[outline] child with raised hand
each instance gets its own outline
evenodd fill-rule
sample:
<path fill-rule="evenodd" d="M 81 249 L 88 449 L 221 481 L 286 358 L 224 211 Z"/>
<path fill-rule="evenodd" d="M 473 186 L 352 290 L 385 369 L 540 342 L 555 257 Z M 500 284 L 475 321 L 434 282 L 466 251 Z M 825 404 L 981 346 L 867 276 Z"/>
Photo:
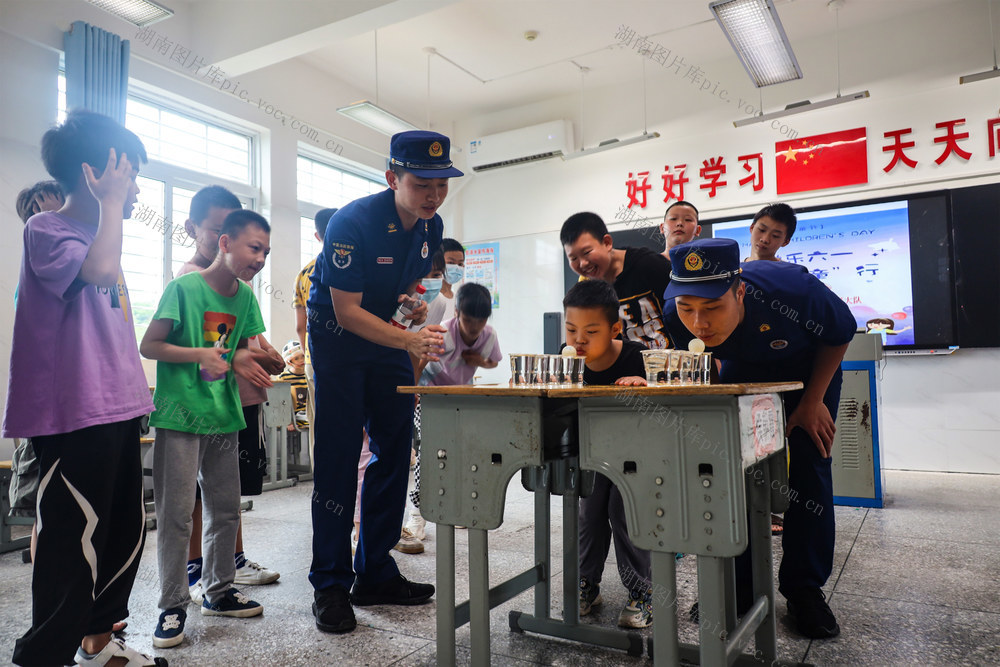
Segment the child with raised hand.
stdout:
<path fill-rule="evenodd" d="M 265 330 L 259 307 L 250 287 L 240 277 L 260 270 L 269 252 L 270 228 L 265 218 L 251 211 L 237 210 L 226 216 L 219 239 L 219 252 L 208 269 L 183 275 L 168 284 L 140 347 L 143 355 L 158 362 L 154 412 L 149 423 L 156 428 L 153 472 L 158 534 L 157 548 L 161 591 L 159 607 L 163 610 L 154 632 L 153 645 L 164 649 L 182 643 L 189 595 L 186 568 L 196 484 L 201 488 L 205 516 L 202 614 L 238 617 L 258 616 L 264 609 L 232 586 L 236 570 L 233 556 L 239 519 L 240 482 L 237 443 L 237 433 L 246 427 L 236 381 L 237 374 L 260 388 L 272 385 L 268 373 L 255 359 L 247 347 L 247 339 Z"/>
<path fill-rule="evenodd" d="M 613 538 L 621 581 L 629 592 L 628 601 L 620 613 L 618 623 L 621 627 L 641 628 L 652 624 L 650 551 L 637 548 L 629 539 L 622 497 L 619 491 L 607 477 L 597 473 L 593 492 L 580 500 L 579 527 L 580 555 L 580 616 L 586 615 L 601 602 L 600 585 L 606 559 Z M 622 327 L 619 315 L 619 299 L 612 285 L 602 280 L 594 279 L 580 282 L 573 286 L 564 299 L 566 344 L 575 348 L 578 355 L 585 357 L 584 383 L 595 385 L 646 385 L 641 351 L 647 349 L 640 343 L 619 339 Z"/>
<path fill-rule="evenodd" d="M 46 132 L 42 139 L 42 159 L 47 171 L 58 181 L 67 199 L 58 211 L 38 212 L 27 221 L 13 333 L 7 403 L 2 436 L 32 439 L 42 478 L 37 500 L 38 535 L 32 577 L 32 627 L 16 643 L 12 662 L 24 665 L 107 664 L 110 660 L 138 665 L 166 664 L 141 654 L 111 635 L 114 624 L 128 615 L 128 603 L 144 542 L 144 518 L 139 419 L 153 409 L 137 349 L 128 292 L 121 269 L 123 219 L 130 218 L 138 192 L 135 180 L 147 153 L 138 137 L 110 118 L 84 110 L 71 110 L 63 124 Z"/>

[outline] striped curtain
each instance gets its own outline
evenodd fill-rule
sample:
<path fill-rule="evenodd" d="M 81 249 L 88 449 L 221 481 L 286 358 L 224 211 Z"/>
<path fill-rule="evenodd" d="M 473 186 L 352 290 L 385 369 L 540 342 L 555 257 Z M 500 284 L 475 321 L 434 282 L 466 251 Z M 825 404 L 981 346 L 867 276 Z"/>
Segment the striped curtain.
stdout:
<path fill-rule="evenodd" d="M 82 108 L 106 115 L 124 125 L 125 118 L 130 50 L 130 43 L 116 35 L 81 21 L 76 21 L 64 35 L 67 109 Z"/>

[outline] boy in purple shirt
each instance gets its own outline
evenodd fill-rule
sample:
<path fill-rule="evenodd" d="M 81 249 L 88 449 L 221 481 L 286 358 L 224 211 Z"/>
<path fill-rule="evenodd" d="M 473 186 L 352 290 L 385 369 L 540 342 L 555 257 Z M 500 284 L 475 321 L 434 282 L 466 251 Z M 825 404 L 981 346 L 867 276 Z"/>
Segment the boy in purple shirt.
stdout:
<path fill-rule="evenodd" d="M 32 583 L 32 627 L 16 643 L 12 662 L 21 665 L 102 664 L 121 657 L 136 665 L 166 664 L 138 653 L 110 634 L 114 623 L 128 616 L 128 603 L 144 541 L 144 514 L 138 420 L 154 410 L 137 350 L 128 292 L 121 269 L 123 219 L 130 217 L 139 190 L 134 180 L 147 153 L 137 136 L 106 116 L 74 109 L 61 126 L 49 130 L 42 138 L 42 160 L 68 196 L 59 211 L 35 214 L 26 225 L 12 346 L 7 404 L 2 431 L 3 437 L 31 437 L 38 457 L 41 477 L 37 503 L 37 542 Z"/>
<path fill-rule="evenodd" d="M 495 369 L 502 357 L 495 331 L 487 322 L 492 312 L 492 297 L 487 289 L 479 284 L 467 283 L 458 290 L 456 298 L 456 317 L 444 323 L 444 349 L 439 361 L 427 363 L 421 374 L 420 384 L 441 385 L 470 384 L 477 368 Z"/>

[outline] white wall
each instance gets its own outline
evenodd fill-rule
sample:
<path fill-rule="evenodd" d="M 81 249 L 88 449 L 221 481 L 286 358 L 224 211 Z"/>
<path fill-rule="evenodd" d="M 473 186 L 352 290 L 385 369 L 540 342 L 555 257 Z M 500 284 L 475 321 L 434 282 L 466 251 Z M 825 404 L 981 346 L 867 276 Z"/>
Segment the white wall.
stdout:
<path fill-rule="evenodd" d="M 765 123 L 737 129 L 731 122 L 746 115 L 737 112 L 738 97 L 758 99 L 734 57 L 727 55 L 716 63 L 700 64 L 710 78 L 730 91 L 730 103 L 696 89 L 675 73 L 648 69 L 648 128 L 664 135 L 659 139 L 570 161 L 554 160 L 473 175 L 452 212 L 466 242 L 500 241 L 500 306 L 493 319 L 504 352 L 541 352 L 543 312 L 561 310 L 563 267 L 557 232 L 568 215 L 588 209 L 601 215 L 613 230 L 614 212 L 627 201 L 625 182 L 628 172 L 650 170 L 651 202 L 644 214 L 659 221 L 665 208 L 660 178 L 664 164 L 688 163 L 686 197 L 702 210 L 703 217 L 749 213 L 777 198 L 774 174 L 774 142 L 788 138 Z M 803 136 L 863 126 L 868 130 L 869 184 L 783 198 L 788 204 L 804 206 L 997 182 L 1000 158 L 988 159 L 986 120 L 997 116 L 998 82 L 958 85 L 958 76 L 989 69 L 991 50 L 980 4 L 950 4 L 937 11 L 841 35 L 843 92 L 870 89 L 871 99 L 789 117 L 783 122 Z M 883 377 L 885 466 L 911 469 L 1000 473 L 1000 428 L 994 407 L 1000 402 L 1000 354 L 993 350 L 964 350 L 948 357 L 890 358 Z M 640 133 L 642 91 L 637 82 L 625 82 L 614 87 L 586 94 L 586 146 L 610 137 L 624 138 Z M 837 93 L 833 41 L 794 45 L 806 78 L 765 92 L 765 112 L 800 99 L 823 100 Z M 579 97 L 569 97 L 458 123 L 457 134 L 462 139 L 560 118 L 578 119 Z M 971 137 L 962 146 L 974 154 L 969 163 L 952 158 L 939 167 L 933 162 L 943 147 L 934 143 L 935 123 L 965 117 Z M 886 175 L 883 132 L 912 126 L 917 147 L 907 152 L 920 163 L 915 170 L 899 167 Z M 729 185 L 712 201 L 698 187 L 697 169 L 703 159 L 723 155 L 727 161 Z M 764 151 L 766 178 L 763 192 L 737 187 L 740 154 Z M 510 367 L 504 362 L 497 370 L 483 373 L 484 381 L 507 381 Z M 948 44 L 945 55 L 927 44 Z"/>

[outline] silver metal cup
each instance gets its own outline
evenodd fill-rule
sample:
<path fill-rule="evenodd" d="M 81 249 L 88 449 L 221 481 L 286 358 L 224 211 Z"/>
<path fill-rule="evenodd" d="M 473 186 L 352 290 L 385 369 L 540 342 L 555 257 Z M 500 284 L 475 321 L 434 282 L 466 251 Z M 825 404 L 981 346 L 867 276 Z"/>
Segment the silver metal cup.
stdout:
<path fill-rule="evenodd" d="M 707 385 L 711 383 L 712 356 L 712 352 L 705 352 L 697 355 L 695 375 L 695 383 Z"/>
<path fill-rule="evenodd" d="M 515 385 L 524 386 L 533 384 L 532 378 L 534 374 L 534 355 L 522 354 L 511 354 L 512 378 Z"/>

